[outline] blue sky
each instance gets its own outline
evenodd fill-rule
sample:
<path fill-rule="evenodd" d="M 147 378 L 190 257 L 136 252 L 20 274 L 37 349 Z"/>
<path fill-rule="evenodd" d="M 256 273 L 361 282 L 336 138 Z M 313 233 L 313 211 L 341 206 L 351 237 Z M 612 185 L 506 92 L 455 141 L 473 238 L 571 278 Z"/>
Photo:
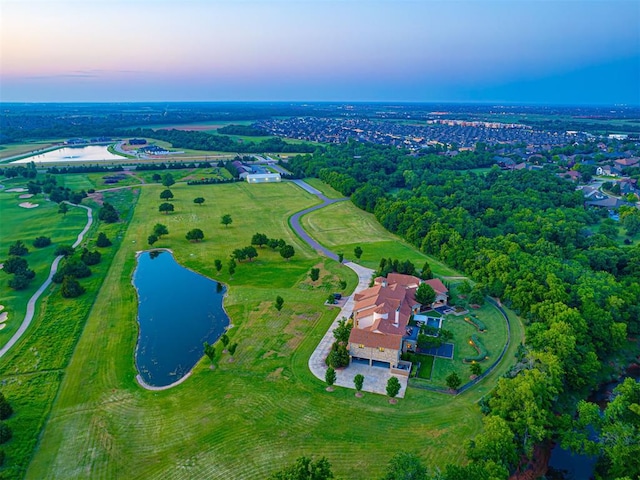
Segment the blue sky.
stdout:
<path fill-rule="evenodd" d="M 254 1 L 82 0 L 72 1 L 0 0 L 0 101 L 349 101 L 468 102 L 573 104 L 640 104 L 640 2 L 634 0 L 578 1 L 474 0 L 460 1 L 268 0 Z"/>

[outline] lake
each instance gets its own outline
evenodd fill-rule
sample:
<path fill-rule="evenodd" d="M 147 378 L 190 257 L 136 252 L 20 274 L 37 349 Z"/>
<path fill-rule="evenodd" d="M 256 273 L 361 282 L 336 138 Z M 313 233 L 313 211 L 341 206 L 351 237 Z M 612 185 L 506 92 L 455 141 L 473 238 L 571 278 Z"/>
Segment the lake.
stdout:
<path fill-rule="evenodd" d="M 229 319 L 223 308 L 222 302 L 226 290 L 223 285 L 183 267 L 177 263 L 169 251 L 152 251 L 139 254 L 137 266 L 133 276 L 133 283 L 138 293 L 138 319 L 140 330 L 135 355 L 136 367 L 142 379 L 147 384 L 156 387 L 171 385 L 189 373 L 204 354 L 203 342 L 214 343 L 224 332 L 229 323 Z"/>
<path fill-rule="evenodd" d="M 32 156 L 15 161 L 10 163 L 28 163 L 32 161 L 38 163 L 67 162 L 82 162 L 93 161 L 116 160 L 124 160 L 126 157 L 113 154 L 108 151 L 107 146 L 93 145 L 86 145 L 88 146 L 65 147 Z"/>

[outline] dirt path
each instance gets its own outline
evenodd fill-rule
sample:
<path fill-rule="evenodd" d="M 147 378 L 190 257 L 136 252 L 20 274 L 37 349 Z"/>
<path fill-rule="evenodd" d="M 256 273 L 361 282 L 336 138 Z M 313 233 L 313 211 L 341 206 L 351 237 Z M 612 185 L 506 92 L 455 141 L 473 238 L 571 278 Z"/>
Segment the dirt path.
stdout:
<path fill-rule="evenodd" d="M 58 265 L 64 256 L 58 256 L 53 261 L 49 275 L 45 281 L 29 300 L 27 306 L 25 317 L 22 323 L 18 329 L 6 344 L 0 350 L 0 358 L 2 358 L 18 341 L 27 330 L 33 319 L 35 311 L 36 302 L 52 282 L 52 277 L 57 271 Z M 91 226 L 93 222 L 92 209 L 83 205 L 76 205 L 65 202 L 72 206 L 87 209 L 87 222 L 83 230 L 79 233 L 76 241 L 73 245 L 74 249 L 80 244 Z"/>

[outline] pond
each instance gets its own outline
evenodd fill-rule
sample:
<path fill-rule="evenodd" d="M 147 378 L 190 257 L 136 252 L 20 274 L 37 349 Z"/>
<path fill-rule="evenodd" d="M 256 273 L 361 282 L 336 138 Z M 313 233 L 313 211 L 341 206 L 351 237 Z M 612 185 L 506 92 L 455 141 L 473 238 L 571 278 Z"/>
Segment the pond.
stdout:
<path fill-rule="evenodd" d="M 133 283 L 138 293 L 138 320 L 140 328 L 135 355 L 136 366 L 142 380 L 148 385 L 155 387 L 163 387 L 173 384 L 189 373 L 203 355 L 204 350 L 203 346 L 204 342 L 213 343 L 222 335 L 229 324 L 229 319 L 223 308 L 222 302 L 226 290 L 222 284 L 187 269 L 177 263 L 170 252 L 158 250 L 139 254 L 137 267 L 133 276 Z"/>
<path fill-rule="evenodd" d="M 106 160 L 123 160 L 127 157 L 116 155 L 110 152 L 106 146 L 94 145 L 89 146 L 69 147 L 65 147 L 58 149 L 35 155 L 12 162 L 13 163 L 28 163 L 32 161 L 38 163 L 67 162 L 105 161 Z"/>

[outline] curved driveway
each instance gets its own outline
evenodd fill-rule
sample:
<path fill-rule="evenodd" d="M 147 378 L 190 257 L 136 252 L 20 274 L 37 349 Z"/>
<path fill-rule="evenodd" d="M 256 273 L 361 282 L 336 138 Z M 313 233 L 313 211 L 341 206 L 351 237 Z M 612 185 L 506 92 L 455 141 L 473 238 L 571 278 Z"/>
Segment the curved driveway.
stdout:
<path fill-rule="evenodd" d="M 6 344 L 0 350 L 0 358 L 2 358 L 9 350 L 21 337 L 25 332 L 33 320 L 36 302 L 52 282 L 52 277 L 57 271 L 58 266 L 63 256 L 57 256 L 53 261 L 49 275 L 45 281 L 29 300 L 27 306 L 25 317 L 22 323 L 18 329 Z M 85 226 L 78 236 L 76 242 L 72 245 L 74 249 L 81 243 L 85 235 L 93 223 L 92 210 L 84 205 L 76 205 L 64 202 L 87 210 L 87 222 Z"/>
<path fill-rule="evenodd" d="M 343 263 L 358 275 L 358 283 L 352 295 L 347 298 L 344 305 L 310 357 L 308 364 L 310 370 L 319 380 L 324 381 L 327 367 L 325 363 L 325 359 L 329 353 L 334 340 L 333 332 L 342 318 L 347 318 L 351 315 L 354 304 L 354 295 L 367 288 L 374 272 L 373 270 L 351 262 Z M 298 235 L 315 250 L 338 262 L 338 255 L 321 245 L 308 234 L 301 226 L 300 219 L 303 215 L 337 202 L 344 201 L 348 198 L 334 199 L 329 199 L 319 191 L 302 180 L 294 180 L 293 182 L 308 192 L 317 196 L 323 203 L 306 209 L 296 213 L 290 219 L 291 226 Z M 384 395 L 386 391 L 386 382 L 391 375 L 388 370 L 375 367 L 367 367 L 362 372 L 353 366 L 349 368 L 336 371 L 337 376 L 335 385 L 354 389 L 353 377 L 358 373 L 365 373 L 366 380 L 363 390 Z M 398 397 L 404 397 L 407 385 L 407 377 L 393 375 L 400 381 L 401 387 Z"/>

